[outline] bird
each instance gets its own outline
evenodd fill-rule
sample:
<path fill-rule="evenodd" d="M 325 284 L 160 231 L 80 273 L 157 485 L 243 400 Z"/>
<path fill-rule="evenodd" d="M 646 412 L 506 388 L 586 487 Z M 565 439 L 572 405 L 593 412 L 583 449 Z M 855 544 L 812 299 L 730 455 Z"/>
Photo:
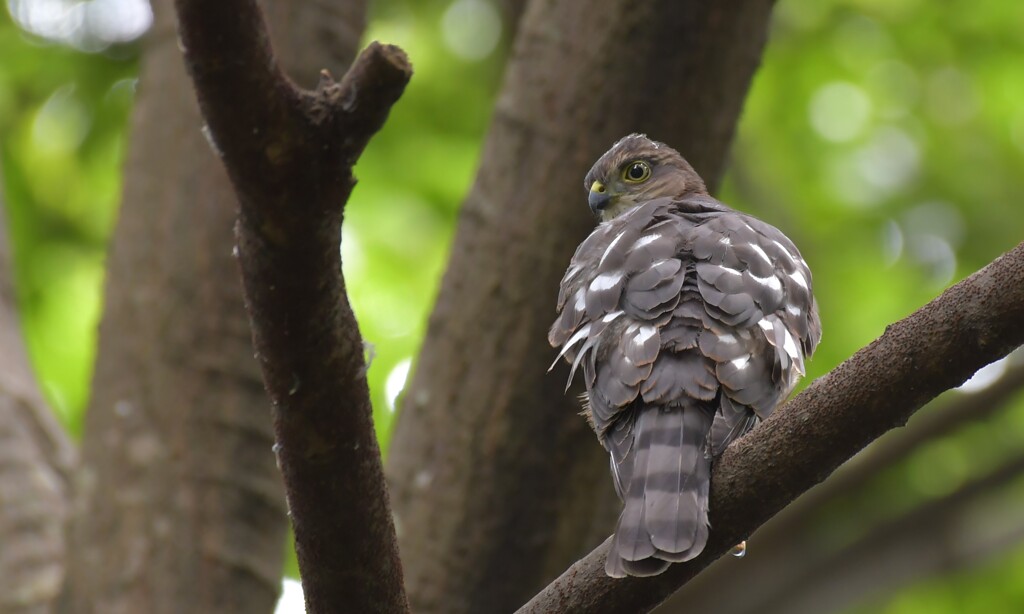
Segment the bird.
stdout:
<path fill-rule="evenodd" d="M 709 535 L 708 506 L 712 462 L 727 446 L 763 420 L 791 393 L 822 336 L 810 269 L 793 242 L 774 226 L 731 208 L 709 195 L 703 180 L 677 150 L 639 134 L 631 134 L 617 141 L 589 170 L 584 181 L 589 207 L 600 221 L 590 235 L 578 246 L 560 283 L 556 319 L 548 332 L 550 345 L 560 349 L 552 367 L 564 358 L 571 366 L 567 391 L 578 371 L 582 371 L 584 414 L 609 456 L 614 487 L 623 504 L 610 544 L 605 570 L 610 577 L 658 575 L 672 563 L 690 560 L 702 553 Z"/>

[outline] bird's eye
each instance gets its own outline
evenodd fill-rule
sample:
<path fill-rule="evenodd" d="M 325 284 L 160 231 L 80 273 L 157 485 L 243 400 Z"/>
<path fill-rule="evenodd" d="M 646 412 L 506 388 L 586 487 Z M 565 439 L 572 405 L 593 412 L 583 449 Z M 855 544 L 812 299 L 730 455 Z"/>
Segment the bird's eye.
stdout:
<path fill-rule="evenodd" d="M 642 161 L 634 161 L 627 165 L 623 172 L 623 180 L 630 183 L 640 183 L 647 180 L 651 174 L 651 170 L 648 164 Z"/>

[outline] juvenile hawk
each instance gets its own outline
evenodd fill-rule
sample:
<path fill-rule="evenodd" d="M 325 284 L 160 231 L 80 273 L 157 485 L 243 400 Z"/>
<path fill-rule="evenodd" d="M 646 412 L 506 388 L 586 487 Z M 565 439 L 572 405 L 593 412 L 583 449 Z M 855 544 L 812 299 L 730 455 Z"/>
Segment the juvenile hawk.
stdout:
<path fill-rule="evenodd" d="M 704 548 L 708 535 L 708 497 L 711 460 L 768 414 L 791 392 L 822 333 L 808 269 L 795 245 L 775 227 L 733 210 L 709 196 L 701 178 L 676 150 L 636 133 L 620 140 L 596 162 L 585 178 L 590 207 L 603 220 L 576 251 L 560 286 L 557 317 L 548 339 L 573 366 L 569 381 L 581 366 L 587 393 L 586 414 L 601 443 L 609 452 L 615 488 L 623 503 L 605 570 L 612 577 L 656 575 L 671 563 L 694 559 Z"/>

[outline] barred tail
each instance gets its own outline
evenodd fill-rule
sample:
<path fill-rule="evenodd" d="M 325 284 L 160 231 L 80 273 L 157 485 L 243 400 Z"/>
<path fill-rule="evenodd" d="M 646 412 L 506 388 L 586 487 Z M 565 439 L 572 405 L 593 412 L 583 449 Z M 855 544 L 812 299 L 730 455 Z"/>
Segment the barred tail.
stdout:
<path fill-rule="evenodd" d="M 657 575 L 666 569 L 671 562 L 682 562 L 696 557 L 704 549 L 708 536 L 708 498 L 711 459 L 705 446 L 712 421 L 711 413 L 697 406 L 679 408 L 643 407 L 622 419 L 633 423 L 622 428 L 613 428 L 606 443 L 611 453 L 617 488 L 625 504 L 617 523 L 606 565 L 606 573 L 613 577 Z"/>

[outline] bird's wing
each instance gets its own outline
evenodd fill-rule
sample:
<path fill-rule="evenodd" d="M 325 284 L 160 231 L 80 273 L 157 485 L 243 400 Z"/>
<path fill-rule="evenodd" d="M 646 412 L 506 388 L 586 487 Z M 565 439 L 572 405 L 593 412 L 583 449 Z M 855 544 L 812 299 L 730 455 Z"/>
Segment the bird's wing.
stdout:
<path fill-rule="evenodd" d="M 560 313 L 548 338 L 573 365 L 572 373 L 582 366 L 591 423 L 609 453 L 616 491 L 625 502 L 606 565 L 609 575 L 650 575 L 662 571 L 669 561 L 688 560 L 702 551 L 707 539 L 707 499 L 711 457 L 770 413 L 803 372 L 803 360 L 814 348 L 821 333 L 810 289 L 810 274 L 792 243 L 773 227 L 732 211 L 706 196 L 698 203 L 651 201 L 599 226 L 578 249 L 563 280 L 559 300 Z"/>
<path fill-rule="evenodd" d="M 717 454 L 761 419 L 766 418 L 805 372 L 804 360 L 813 353 L 822 333 L 811 289 L 811 275 L 808 267 L 791 241 L 775 227 L 743 214 L 729 212 L 712 216 L 695 227 L 692 247 L 696 286 L 703 306 L 702 323 L 698 343 L 701 353 L 715 362 L 715 374 L 721 393 L 710 439 L 712 451 Z"/>
<path fill-rule="evenodd" d="M 573 366 L 572 374 L 581 366 L 590 398 L 591 419 L 601 438 L 617 415 L 637 397 L 642 383 L 669 385 L 669 380 L 657 374 L 651 381 L 653 367 L 662 347 L 660 331 L 679 302 L 686 271 L 678 255 L 683 238 L 670 199 L 660 199 L 643 205 L 599 226 L 577 250 L 562 281 L 558 306 L 559 314 L 549 333 L 549 340 Z"/>
<path fill-rule="evenodd" d="M 581 365 L 589 395 L 589 417 L 602 440 L 615 419 L 638 397 L 648 404 L 673 405 L 685 399 L 708 401 L 718 399 L 710 444 L 716 454 L 772 411 L 804 372 L 804 359 L 814 351 L 822 332 L 812 294 L 810 271 L 792 242 L 779 230 L 757 219 L 729 210 L 710 197 L 699 197 L 709 203 L 683 203 L 699 214 L 682 213 L 673 201 L 659 198 L 601 225 L 578 248 L 563 279 L 558 303 L 559 315 L 549 333 L 549 340 L 573 366 L 573 374 Z"/>

